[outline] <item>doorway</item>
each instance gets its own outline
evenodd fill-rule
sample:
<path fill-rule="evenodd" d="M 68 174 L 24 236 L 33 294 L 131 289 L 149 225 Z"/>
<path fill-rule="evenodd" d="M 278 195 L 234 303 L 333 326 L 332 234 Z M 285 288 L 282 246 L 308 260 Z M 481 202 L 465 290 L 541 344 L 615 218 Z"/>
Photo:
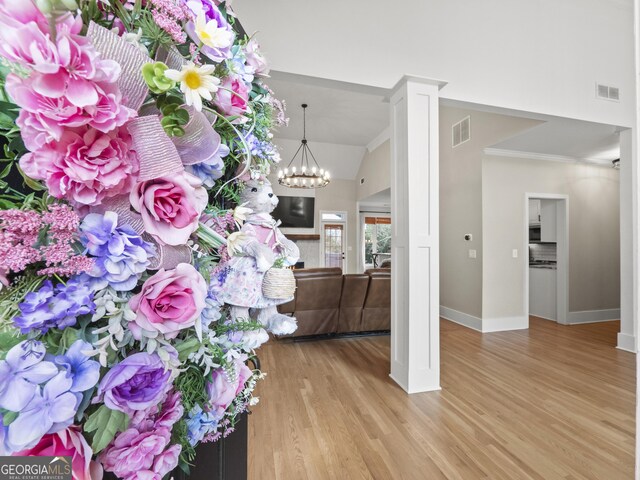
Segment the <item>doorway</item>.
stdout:
<path fill-rule="evenodd" d="M 321 212 L 321 237 L 320 241 L 321 251 L 321 259 L 325 268 L 340 268 L 344 271 L 346 263 L 346 246 L 347 242 L 346 238 L 347 226 L 347 212 Z"/>
<path fill-rule="evenodd" d="M 524 252 L 529 252 L 524 258 L 525 283 L 524 281 L 525 317 L 531 315 L 562 324 L 568 324 L 568 262 L 569 254 L 568 231 L 568 196 L 559 194 L 541 194 L 527 193 L 525 200 L 526 227 Z"/>

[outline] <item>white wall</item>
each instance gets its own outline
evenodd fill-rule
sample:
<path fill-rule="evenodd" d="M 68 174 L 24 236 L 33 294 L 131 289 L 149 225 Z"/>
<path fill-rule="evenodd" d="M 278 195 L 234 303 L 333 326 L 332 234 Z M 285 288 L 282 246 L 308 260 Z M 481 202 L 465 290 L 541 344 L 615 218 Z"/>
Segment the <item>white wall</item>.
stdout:
<path fill-rule="evenodd" d="M 619 125 L 633 126 L 635 105 L 633 16 L 631 0 L 486 0 L 481 2 L 473 0 L 410 0 L 395 3 L 379 0 L 329 0 L 322 2 L 306 0 L 237 1 L 234 5 L 248 32 L 259 31 L 259 40 L 274 70 L 390 88 L 406 73 L 445 80 L 450 83 L 440 92 L 443 98 Z M 621 103 L 595 99 L 595 82 L 620 87 Z"/>
<path fill-rule="evenodd" d="M 362 159 L 356 178 L 357 197 L 358 201 L 390 188 L 390 141 L 388 139 L 372 151 L 366 151 Z M 364 183 L 359 182 L 364 178 Z"/>
<path fill-rule="evenodd" d="M 518 132 L 537 125 L 537 121 L 501 115 L 447 107 L 440 107 L 440 114 L 440 305 L 464 314 L 479 318 L 482 316 L 482 273 L 483 251 L 482 226 L 482 163 L 483 149 Z M 451 127 L 467 116 L 471 116 L 471 139 L 455 148 L 451 144 Z M 468 249 L 475 249 L 478 257 L 472 260 L 468 255 Z M 470 243 L 463 239 L 468 232 L 474 236 Z"/>
<path fill-rule="evenodd" d="M 525 193 L 565 194 L 569 196 L 569 312 L 578 312 L 616 309 L 620 308 L 620 261 L 619 172 L 611 168 L 582 164 L 573 164 L 524 159 L 487 156 L 483 161 L 482 175 L 483 183 L 482 203 L 483 213 L 483 321 L 498 322 L 502 319 L 527 316 L 529 312 L 524 312 L 524 277 L 522 255 L 527 255 L 522 250 L 525 240 Z M 514 259 L 511 254 L 513 249 L 518 249 L 521 258 Z"/>

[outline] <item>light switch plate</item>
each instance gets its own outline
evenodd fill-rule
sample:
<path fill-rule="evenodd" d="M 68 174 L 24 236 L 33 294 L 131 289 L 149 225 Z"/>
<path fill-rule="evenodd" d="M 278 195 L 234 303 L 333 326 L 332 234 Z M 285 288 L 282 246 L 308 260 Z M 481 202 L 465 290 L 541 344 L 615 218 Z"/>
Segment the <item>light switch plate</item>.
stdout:
<path fill-rule="evenodd" d="M 518 251 L 517 249 L 513 249 L 512 252 L 512 257 L 514 258 L 518 258 Z"/>
<path fill-rule="evenodd" d="M 477 259 L 477 251 L 474 249 L 469 249 L 468 254 L 469 258 L 475 259 L 476 257 Z"/>

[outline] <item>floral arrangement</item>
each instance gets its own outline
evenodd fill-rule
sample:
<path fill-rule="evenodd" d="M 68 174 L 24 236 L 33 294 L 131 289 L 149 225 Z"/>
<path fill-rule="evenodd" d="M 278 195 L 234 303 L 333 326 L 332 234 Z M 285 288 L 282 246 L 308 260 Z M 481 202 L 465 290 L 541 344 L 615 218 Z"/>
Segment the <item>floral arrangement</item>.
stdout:
<path fill-rule="evenodd" d="M 0 138 L 3 148 L 0 173 L 0 455 L 72 456 L 74 480 L 101 479 L 105 471 L 125 480 L 162 479 L 179 466 L 188 472 L 197 445 L 230 435 L 240 415 L 259 400 L 251 394 L 262 374 L 254 352 L 268 337 L 269 326 L 250 316 L 238 317 L 224 301 L 226 261 L 247 254 L 241 229 L 251 210 L 238 202 L 246 178 L 264 178 L 279 158 L 269 130 L 286 122 L 284 107 L 263 82 L 269 72 L 256 42 L 243 32 L 228 2 L 213 0 L 0 0 Z M 280 265 L 287 259 L 272 257 L 269 262 Z"/>

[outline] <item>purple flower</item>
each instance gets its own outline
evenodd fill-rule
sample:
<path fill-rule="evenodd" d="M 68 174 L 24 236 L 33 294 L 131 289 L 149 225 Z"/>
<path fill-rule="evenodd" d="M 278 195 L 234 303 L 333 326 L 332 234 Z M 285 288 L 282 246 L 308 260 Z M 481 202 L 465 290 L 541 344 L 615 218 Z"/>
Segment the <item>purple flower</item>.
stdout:
<path fill-rule="evenodd" d="M 129 225 L 117 226 L 118 216 L 116 212 L 108 211 L 102 215 L 94 213 L 86 215 L 80 228 L 82 235 L 81 240 L 90 255 L 96 257 L 94 269 L 82 277 L 89 277 L 94 290 L 102 289 L 108 285 L 117 291 L 129 291 L 136 287 L 140 275 L 144 273 L 150 262 L 150 258 L 156 253 L 153 245 L 144 241 Z"/>
<path fill-rule="evenodd" d="M 147 409 L 159 403 L 171 387 L 171 372 L 165 368 L 158 354 L 150 354 L 142 352 L 130 356 L 111 368 L 101 380 L 94 403 L 102 401 L 111 409 L 131 414 L 135 411 Z"/>
<path fill-rule="evenodd" d="M 92 345 L 82 340 L 77 340 L 71 346 L 65 354 L 60 356 L 55 357 L 54 362 L 65 370 L 68 377 L 72 378 L 71 392 L 83 392 L 90 389 L 96 385 L 99 379 L 100 369 L 100 364 L 96 361 L 89 358 L 83 351 L 92 350 Z"/>
<path fill-rule="evenodd" d="M 196 404 L 189 413 L 186 420 L 187 430 L 187 437 L 190 445 L 194 446 L 203 440 L 205 436 L 216 431 L 221 417 L 214 411 L 207 412 L 203 411 L 200 405 Z"/>
<path fill-rule="evenodd" d="M 203 162 L 186 166 L 186 170 L 199 178 L 205 186 L 212 188 L 214 185 L 216 180 L 223 175 L 225 166 L 224 165 L 223 158 L 229 154 L 230 150 L 226 145 L 220 143 L 218 149 L 212 153 L 210 157 Z"/>
<path fill-rule="evenodd" d="M 45 384 L 43 388 L 38 387 L 30 402 L 21 410 L 17 418 L 8 427 L 8 442 L 15 451 L 33 447 L 45 434 L 58 432 L 71 425 L 81 399 L 81 394 L 69 392 L 73 382 L 64 372 L 59 372 Z"/>
<path fill-rule="evenodd" d="M 259 158 L 266 160 L 273 163 L 279 163 L 281 160 L 279 152 L 272 142 L 259 140 L 253 133 L 249 133 L 245 138 L 247 144 L 252 155 Z"/>
<path fill-rule="evenodd" d="M 14 318 L 14 324 L 24 335 L 32 330 L 38 330 L 42 333 L 46 333 L 50 329 L 56 327 L 60 329 L 75 325 L 79 316 L 94 312 L 93 293 L 87 284 L 73 278 L 65 284 L 60 283 L 54 288 L 51 281 L 45 281 L 40 290 L 28 293 L 25 297 L 25 301 L 19 304 L 20 314 Z"/>
<path fill-rule="evenodd" d="M 23 410 L 32 399 L 39 389 L 38 385 L 54 377 L 58 372 L 58 368 L 52 363 L 44 360 L 46 352 L 43 343 L 35 340 L 28 340 L 20 343 L 9 350 L 5 359 L 0 362 L 0 408 L 15 412 Z"/>

